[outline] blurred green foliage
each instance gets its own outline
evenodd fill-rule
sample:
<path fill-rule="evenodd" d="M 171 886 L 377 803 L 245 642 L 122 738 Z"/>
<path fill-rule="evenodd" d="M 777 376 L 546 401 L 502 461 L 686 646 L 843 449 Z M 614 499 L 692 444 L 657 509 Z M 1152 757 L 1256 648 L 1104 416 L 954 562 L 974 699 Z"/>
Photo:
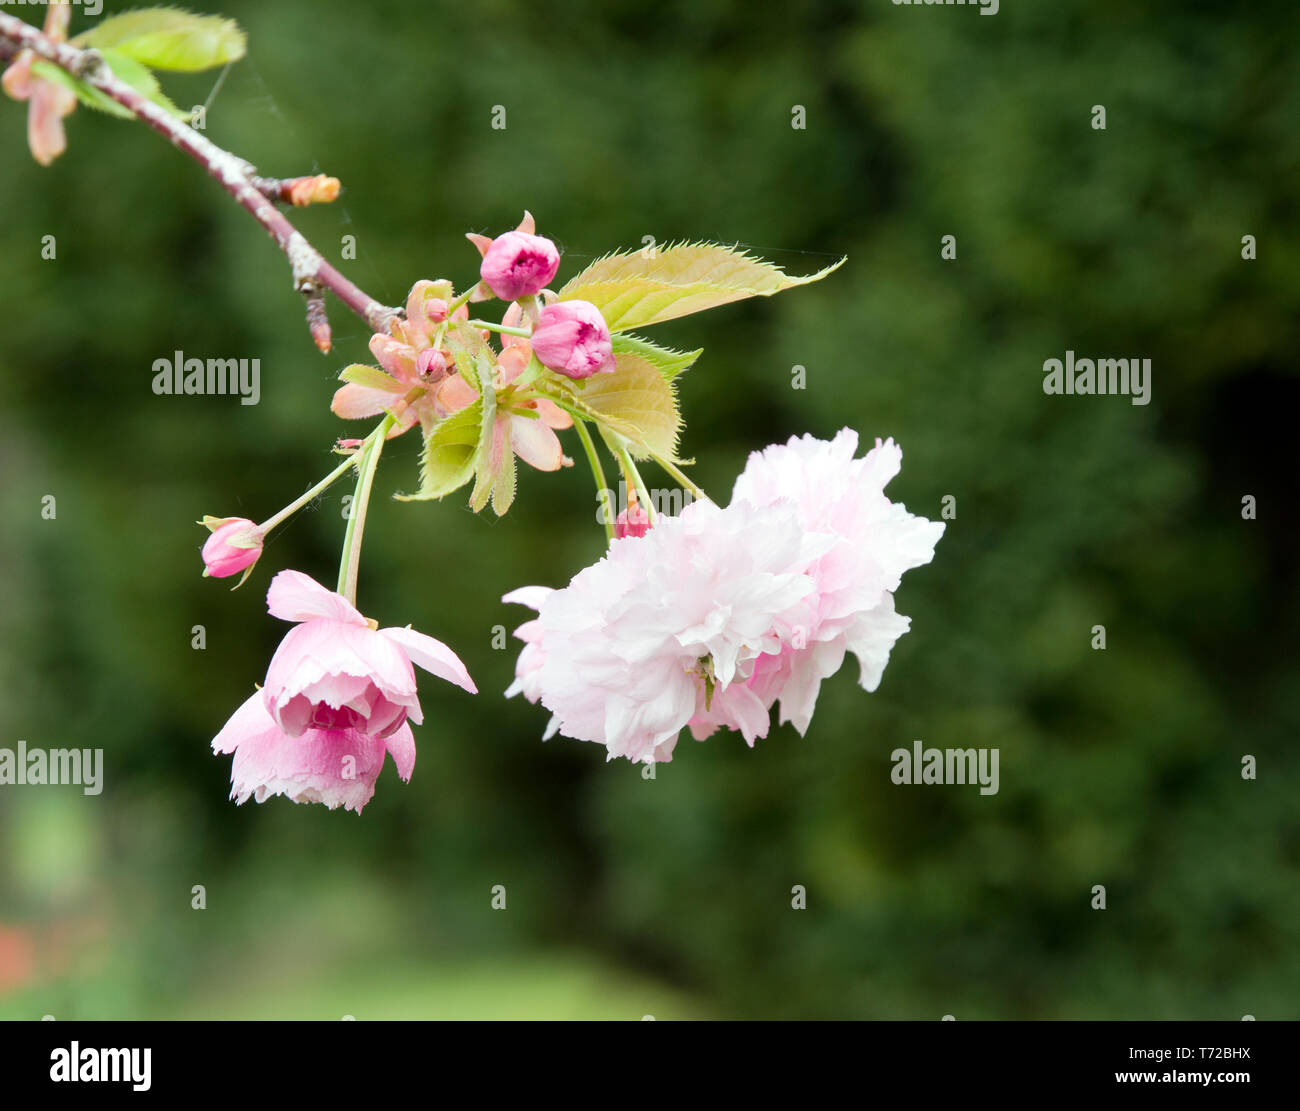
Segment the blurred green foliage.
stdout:
<path fill-rule="evenodd" d="M 775 18 L 737 1 L 446 5 L 230 2 L 187 6 L 236 16 L 249 31 L 250 55 L 214 91 L 207 134 L 277 176 L 324 170 L 345 182 L 341 201 L 294 217 L 332 259 L 356 235 L 349 276 L 391 304 L 419 277 L 473 278 L 478 260 L 462 233 L 512 228 L 526 206 L 565 252 L 561 281 L 604 251 L 654 238 L 741 242 L 799 274 L 849 256 L 827 283 L 657 327 L 656 340 L 706 353 L 682 381 L 689 454 L 706 489 L 724 496 L 749 450 L 797 432 L 896 436 L 907 458 L 891 494 L 931 518 L 949 494 L 958 508 L 932 566 L 908 574 L 897 603 L 913 620 L 875 696 L 857 690 L 852 665 L 826 685 L 808 737 L 778 727 L 751 752 L 729 734 L 682 746 L 655 780 L 576 741 L 540 742 L 545 712 L 503 699 L 515 653 L 492 650 L 493 628 L 525 619 L 498 598 L 522 583 L 559 584 L 599 555 L 603 540 L 585 471 L 525 475 L 508 518 L 385 498 L 414 486 L 418 445 L 408 436 L 384 456 L 361 575 L 363 611 L 436 634 L 459 650 L 484 692 L 476 699 L 428 681 L 415 778 L 403 787 L 388 768 L 364 817 L 276 800 L 236 809 L 208 740 L 261 676 L 284 627 L 263 610 L 267 575 L 289 565 L 331 583 L 343 528 L 338 489 L 276 537 L 252 582 L 236 594 L 198 576 L 201 514 L 267 516 L 325 472 L 340 425 L 326 409 L 340 367 L 367 357 L 365 329 L 334 305 L 335 353 L 314 352 L 282 259 L 258 229 L 185 159 L 144 129 L 81 110 L 69 120 L 70 152 L 46 171 L 24 156 L 24 108 L 0 102 L 0 507 L 0 745 L 104 747 L 106 791 L 0 788 L 0 1016 L 677 1016 L 913 1018 L 1295 1018 L 1300 997 L 1300 790 L 1294 436 L 1300 320 L 1298 11 L 1293 2 L 1058 0 L 978 10 L 790 0 Z M 913 741 L 1001 749 L 1001 792 L 893 786 L 888 753 Z M 1065 352 L 1152 358 L 1153 402 L 1043 396 L 1041 365 Z M 151 363 L 174 352 L 261 359 L 262 402 L 153 396 Z M 179 104 L 202 103 L 215 89 L 213 75 L 166 79 Z M 489 908 L 493 884 L 508 888 L 508 911 Z M 1108 910 L 1090 910 L 1092 885 L 1107 886 Z M 1242 261 L 1242 235 L 1258 237 L 1258 260 Z M 793 885 L 807 886 L 808 910 L 791 910 Z M 1108 130 L 1091 129 L 1092 105 L 1106 105 Z"/>

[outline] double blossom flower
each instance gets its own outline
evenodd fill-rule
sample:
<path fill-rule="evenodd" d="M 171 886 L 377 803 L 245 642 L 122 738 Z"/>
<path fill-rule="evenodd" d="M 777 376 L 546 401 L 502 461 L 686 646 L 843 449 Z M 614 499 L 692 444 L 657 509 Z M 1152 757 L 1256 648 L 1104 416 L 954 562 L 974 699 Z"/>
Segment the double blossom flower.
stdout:
<path fill-rule="evenodd" d="M 929 562 L 945 526 L 911 514 L 882 493 L 901 467 L 901 451 L 890 439 L 856 460 L 857 434 L 845 429 L 830 443 L 803 436 L 752 455 L 726 509 L 698 501 L 640 535 L 632 531 L 613 541 L 605 557 L 559 590 L 529 586 L 504 597 L 539 611 L 515 633 L 524 642 L 509 695 L 519 693 L 552 712 L 546 736 L 560 734 L 605 745 L 608 755 L 646 763 L 670 760 L 682 728 L 702 740 L 721 727 L 737 730 L 750 745 L 768 732 L 772 705 L 780 703 L 780 720 L 807 732 L 822 681 L 837 672 L 849 652 L 859 659 L 862 688 L 876 690 L 894 643 L 909 628 L 909 620 L 894 611 L 893 596 L 905 571 Z"/>
<path fill-rule="evenodd" d="M 272 581 L 267 598 L 270 615 L 295 623 L 274 655 L 263 686 L 237 710 L 211 744 L 216 754 L 233 754 L 231 798 L 241 804 L 253 796 L 259 803 L 277 793 L 298 802 L 315 802 L 360 811 L 372 796 L 386 754 L 391 756 L 402 780 L 409 780 L 417 754 L 409 722 L 423 721 L 413 664 L 473 694 L 477 689 L 460 659 L 442 642 L 407 628 L 378 628 L 345 599 L 298 571 L 281 571 Z"/>

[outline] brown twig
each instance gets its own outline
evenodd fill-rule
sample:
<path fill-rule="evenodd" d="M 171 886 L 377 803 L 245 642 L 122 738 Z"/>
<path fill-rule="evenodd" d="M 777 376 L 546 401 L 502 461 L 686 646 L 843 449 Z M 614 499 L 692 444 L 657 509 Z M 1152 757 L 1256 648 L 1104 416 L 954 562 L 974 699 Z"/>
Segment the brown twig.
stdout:
<path fill-rule="evenodd" d="M 306 298 L 308 323 L 314 342 L 324 352 L 330 349 L 330 333 L 322 292 L 328 289 L 375 332 L 385 332 L 402 311 L 378 302 L 345 277 L 314 248 L 275 206 L 276 199 L 300 205 L 337 196 L 338 181 L 321 176 L 280 180 L 257 177 L 254 166 L 221 148 L 116 77 L 97 51 L 50 40 L 41 30 L 10 15 L 0 14 L 0 55 L 11 56 L 25 48 L 109 97 L 198 163 L 266 230 L 289 261 L 294 288 Z"/>

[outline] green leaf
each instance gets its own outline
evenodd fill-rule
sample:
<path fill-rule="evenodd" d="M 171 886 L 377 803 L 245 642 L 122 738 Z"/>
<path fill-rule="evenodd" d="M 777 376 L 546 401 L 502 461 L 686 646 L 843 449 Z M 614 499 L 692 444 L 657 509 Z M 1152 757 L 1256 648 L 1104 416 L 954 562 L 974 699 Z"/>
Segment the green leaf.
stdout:
<path fill-rule="evenodd" d="M 187 120 L 188 114 L 180 110 L 163 92 L 154 74 L 135 60 L 111 49 L 100 51 L 105 62 L 116 76 L 144 96 L 179 118 Z M 42 78 L 56 82 L 72 90 L 82 104 L 121 118 L 130 119 L 134 116 L 129 109 L 118 103 L 99 90 L 77 79 L 58 67 L 38 58 L 33 64 L 33 73 Z"/>
<path fill-rule="evenodd" d="M 671 380 L 681 373 L 690 368 L 702 353 L 702 348 L 688 353 L 658 346 L 640 337 L 625 333 L 612 334 L 612 347 L 616 356 L 620 354 L 637 355 L 652 363 L 666 379 Z"/>
<path fill-rule="evenodd" d="M 422 455 L 420 490 L 414 495 L 397 495 L 399 500 L 407 501 L 439 499 L 465 485 L 474 475 L 480 438 L 482 405 L 480 400 L 437 423 L 426 438 Z"/>
<path fill-rule="evenodd" d="M 129 119 L 134 118 L 132 112 L 96 89 L 73 77 L 61 68 L 41 59 L 35 59 L 32 64 L 33 75 L 63 86 L 74 92 L 79 102 L 89 107 L 120 118 Z"/>
<path fill-rule="evenodd" d="M 352 364 L 345 368 L 339 375 L 340 380 L 358 385 L 367 388 L 379 389 L 389 392 L 396 393 L 402 389 L 401 384 L 393 377 L 381 369 L 365 364 Z"/>
<path fill-rule="evenodd" d="M 445 346 L 452 355 L 459 373 L 475 390 L 481 390 L 479 372 L 481 367 L 487 365 L 486 381 L 491 381 L 494 357 L 490 348 L 479 331 L 464 321 L 450 321 L 445 338 Z"/>
<path fill-rule="evenodd" d="M 513 461 L 513 452 L 509 444 L 508 425 L 503 428 L 500 442 L 495 444 L 497 419 L 496 393 L 491 384 L 491 370 L 480 362 L 476 369 L 479 379 L 489 384 L 480 392 L 480 424 L 475 463 L 476 482 L 470 498 L 470 508 L 478 514 L 488 503 L 497 480 L 499 468 L 504 465 L 499 453 L 494 457 L 494 446 Z"/>
<path fill-rule="evenodd" d="M 510 443 L 509 423 L 504 425 L 505 433 L 505 452 L 494 481 L 492 495 L 492 505 L 495 513 L 499 516 L 504 516 L 509 509 L 515 497 L 517 478 L 515 456 Z"/>
<path fill-rule="evenodd" d="M 196 72 L 241 59 L 246 52 L 246 36 L 235 21 L 216 16 L 195 14 L 172 8 L 152 8 L 133 11 L 110 17 L 72 40 L 74 45 L 101 49 L 110 48 L 148 67 L 167 71 Z"/>
<path fill-rule="evenodd" d="M 642 251 L 620 252 L 601 258 L 568 282 L 559 292 L 560 300 L 585 300 L 599 307 L 610 329 L 616 332 L 660 322 L 754 296 L 770 296 L 783 290 L 817 281 L 838 268 L 844 259 L 814 274 L 796 278 L 786 274 L 778 267 L 730 247 L 712 244 L 679 244 L 667 246 L 648 258 Z"/>
<path fill-rule="evenodd" d="M 564 402 L 581 414 L 616 432 L 628 441 L 633 455 L 639 459 L 653 455 L 675 461 L 682 422 L 673 385 L 653 363 L 638 354 L 616 355 L 617 367 L 614 372 L 594 375 L 564 398 Z"/>
<path fill-rule="evenodd" d="M 173 115 L 181 119 L 189 119 L 189 113 L 182 111 L 164 94 L 156 77 L 151 70 L 133 58 L 114 49 L 105 48 L 100 51 L 104 60 L 118 78 Z"/>

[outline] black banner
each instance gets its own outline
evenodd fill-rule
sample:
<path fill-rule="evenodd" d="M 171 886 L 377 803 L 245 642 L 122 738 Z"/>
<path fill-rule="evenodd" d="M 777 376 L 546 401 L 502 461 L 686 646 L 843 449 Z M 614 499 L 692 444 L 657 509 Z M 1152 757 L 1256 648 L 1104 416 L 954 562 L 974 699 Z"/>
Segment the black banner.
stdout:
<path fill-rule="evenodd" d="M 486 1098 L 554 1096 L 557 1085 L 577 1092 L 620 1071 L 635 1094 L 761 1090 L 765 1097 L 824 1098 L 830 1084 L 865 1100 L 902 1091 L 921 1097 L 1112 1095 L 1131 1088 L 1136 1099 L 1204 1097 L 1222 1106 L 1242 1106 L 1293 1091 L 1298 1030 L 1296 1023 L 1217 1022 L 1039 1023 L 643 1023 L 635 1033 L 620 1023 L 452 1023 L 340 1021 L 327 1023 L 267 1022 L 30 1022 L 5 1024 L 0 1049 L 6 1096 L 98 1098 L 109 1093 L 173 1097 L 219 1086 L 223 1093 L 338 1098 L 379 1095 L 403 1084 L 435 1093 L 449 1083 L 481 1085 Z M 609 1087 L 602 1099 L 621 1098 Z"/>

